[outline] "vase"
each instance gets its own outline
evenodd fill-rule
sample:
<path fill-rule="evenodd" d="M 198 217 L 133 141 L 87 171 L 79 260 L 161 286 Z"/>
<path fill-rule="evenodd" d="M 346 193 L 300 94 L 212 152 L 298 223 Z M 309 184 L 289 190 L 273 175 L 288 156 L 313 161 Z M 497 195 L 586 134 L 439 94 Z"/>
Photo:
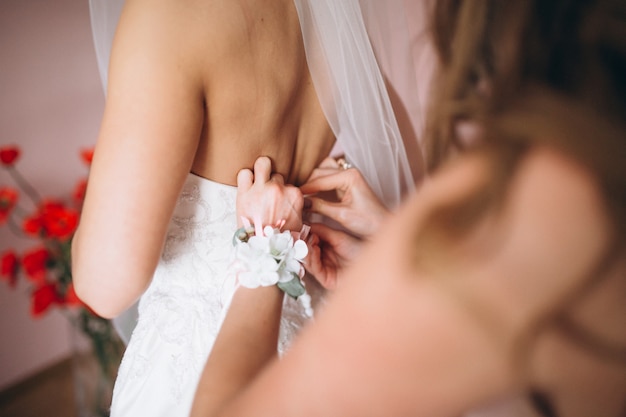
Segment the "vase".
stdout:
<path fill-rule="evenodd" d="M 114 383 L 123 352 L 124 346 L 113 327 L 110 321 L 97 316 L 86 310 L 79 314 L 73 322 L 76 334 L 75 353 L 72 361 L 74 377 L 74 389 L 76 408 L 76 416 L 81 417 L 108 417 L 110 413 L 110 408 Z"/>

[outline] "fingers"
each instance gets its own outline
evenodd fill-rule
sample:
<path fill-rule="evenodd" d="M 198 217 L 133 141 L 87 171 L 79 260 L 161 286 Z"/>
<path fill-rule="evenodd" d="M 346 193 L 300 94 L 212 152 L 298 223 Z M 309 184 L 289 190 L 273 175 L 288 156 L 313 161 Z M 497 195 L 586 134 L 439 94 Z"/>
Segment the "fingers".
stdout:
<path fill-rule="evenodd" d="M 263 156 L 256 159 L 254 166 L 254 172 L 252 176 L 252 181 L 255 183 L 259 182 L 262 184 L 269 182 L 273 182 L 281 186 L 285 185 L 284 178 L 281 174 L 277 173 L 272 173 L 272 163 L 270 157 Z M 245 179 L 247 182 L 247 176 Z"/>
<path fill-rule="evenodd" d="M 336 173 L 341 169 L 336 159 L 330 157 L 326 157 L 320 164 L 317 168 L 313 170 L 313 171 L 309 177 L 306 182 L 309 182 L 317 178 L 322 176 L 331 175 Z"/>
<path fill-rule="evenodd" d="M 350 209 L 341 203 L 333 203 L 321 198 L 313 197 L 306 197 L 306 208 L 307 212 L 316 213 L 329 218 L 345 226 L 349 226 L 344 223 L 350 220 L 349 217 Z"/>
<path fill-rule="evenodd" d="M 362 245 L 362 241 L 340 230 L 337 230 L 320 223 L 315 223 L 311 225 L 311 233 L 319 237 L 324 254 L 329 258 L 323 257 L 323 261 L 328 261 L 332 259 L 336 269 L 340 269 L 344 265 L 350 262 L 357 257 Z"/>
<path fill-rule="evenodd" d="M 324 270 L 321 257 L 321 250 L 319 246 L 319 241 L 313 242 L 310 239 L 307 243 L 308 253 L 303 263 L 307 271 L 311 274 L 321 283 L 324 279 Z"/>
<path fill-rule="evenodd" d="M 287 201 L 289 201 L 294 210 L 298 212 L 302 211 L 304 204 L 304 198 L 299 188 L 289 185 L 285 187 L 285 192 L 287 196 Z"/>
<path fill-rule="evenodd" d="M 336 282 L 336 265 L 328 255 L 322 252 L 319 239 L 316 235 L 312 234 L 307 242 L 309 252 L 304 262 L 307 271 L 325 288 L 330 290 L 334 289 Z"/>
<path fill-rule="evenodd" d="M 344 232 L 337 230 L 323 224 L 319 223 L 310 224 L 311 228 L 311 233 L 319 238 L 319 240 L 326 242 L 332 246 L 335 247 L 339 241 L 341 241 L 346 235 Z"/>
<path fill-rule="evenodd" d="M 249 190 L 252 186 L 254 177 L 253 172 L 249 169 L 243 169 L 238 172 L 237 179 L 237 187 L 241 192 L 245 192 Z"/>
<path fill-rule="evenodd" d="M 353 174 L 352 170 L 341 170 L 332 172 L 331 174 L 318 176 L 312 178 L 300 187 L 302 193 L 306 195 L 310 194 L 314 194 L 325 191 L 338 190 L 344 191 L 348 189 L 351 183 Z"/>
<path fill-rule="evenodd" d="M 255 161 L 254 168 L 254 181 L 259 181 L 266 182 L 270 180 L 272 171 L 272 163 L 270 158 L 264 156 L 259 158 Z"/>
<path fill-rule="evenodd" d="M 237 207 L 238 217 L 251 220 L 255 228 L 256 233 L 260 234 L 264 225 L 272 225 L 282 229 L 284 227 L 290 230 L 299 230 L 302 226 L 302 210 L 304 203 L 303 195 L 297 187 L 285 184 L 285 179 L 280 173 L 272 173 L 272 164 L 269 157 L 259 157 L 254 164 L 253 170 L 241 170 L 238 174 L 237 180 L 238 184 Z"/>
<path fill-rule="evenodd" d="M 276 214 L 277 218 L 283 221 L 282 226 L 289 230 L 297 231 L 302 228 L 302 210 L 304 202 L 303 196 L 298 188 L 291 185 L 282 186 L 282 204 L 276 207 Z"/>
<path fill-rule="evenodd" d="M 332 157 L 327 157 L 320 163 L 319 168 L 330 168 L 339 169 L 339 164 L 338 164 L 336 159 Z"/>
<path fill-rule="evenodd" d="M 282 186 L 286 183 L 284 183 L 284 178 L 281 174 L 277 173 L 273 173 L 270 178 L 269 181 L 273 182 L 281 186 Z"/>

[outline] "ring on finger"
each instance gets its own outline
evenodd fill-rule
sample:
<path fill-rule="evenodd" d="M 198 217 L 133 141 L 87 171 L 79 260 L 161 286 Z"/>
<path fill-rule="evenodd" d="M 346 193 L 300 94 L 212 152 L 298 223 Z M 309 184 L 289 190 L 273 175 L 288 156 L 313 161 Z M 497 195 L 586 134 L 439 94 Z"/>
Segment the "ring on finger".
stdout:
<path fill-rule="evenodd" d="M 337 163 L 341 169 L 346 170 L 350 168 L 352 168 L 352 164 L 349 163 L 345 158 L 341 157 L 336 160 Z"/>

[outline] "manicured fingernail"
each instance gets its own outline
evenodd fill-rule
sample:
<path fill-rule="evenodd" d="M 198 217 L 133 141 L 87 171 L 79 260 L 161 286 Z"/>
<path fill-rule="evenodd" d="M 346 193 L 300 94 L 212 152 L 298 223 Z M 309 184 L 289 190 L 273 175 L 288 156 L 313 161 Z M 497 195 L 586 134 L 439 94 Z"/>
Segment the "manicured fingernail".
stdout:
<path fill-rule="evenodd" d="M 307 210 L 311 208 L 313 204 L 311 200 L 308 198 L 304 198 L 304 203 L 303 205 L 304 209 L 308 209 Z"/>

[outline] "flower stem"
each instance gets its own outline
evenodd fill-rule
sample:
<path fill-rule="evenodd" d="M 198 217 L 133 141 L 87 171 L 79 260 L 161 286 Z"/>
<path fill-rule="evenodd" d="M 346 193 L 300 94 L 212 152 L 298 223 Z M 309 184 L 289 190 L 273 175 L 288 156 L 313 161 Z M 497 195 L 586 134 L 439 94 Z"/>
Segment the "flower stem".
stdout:
<path fill-rule="evenodd" d="M 19 172 L 15 167 L 11 166 L 6 168 L 14 180 L 19 186 L 29 197 L 36 207 L 38 206 L 41 200 L 41 196 L 39 194 L 34 188 Z"/>
<path fill-rule="evenodd" d="M 16 223 L 12 216 L 11 215 L 8 219 L 7 223 L 12 232 L 16 235 L 20 237 L 24 237 L 25 235 L 20 228 Z"/>

